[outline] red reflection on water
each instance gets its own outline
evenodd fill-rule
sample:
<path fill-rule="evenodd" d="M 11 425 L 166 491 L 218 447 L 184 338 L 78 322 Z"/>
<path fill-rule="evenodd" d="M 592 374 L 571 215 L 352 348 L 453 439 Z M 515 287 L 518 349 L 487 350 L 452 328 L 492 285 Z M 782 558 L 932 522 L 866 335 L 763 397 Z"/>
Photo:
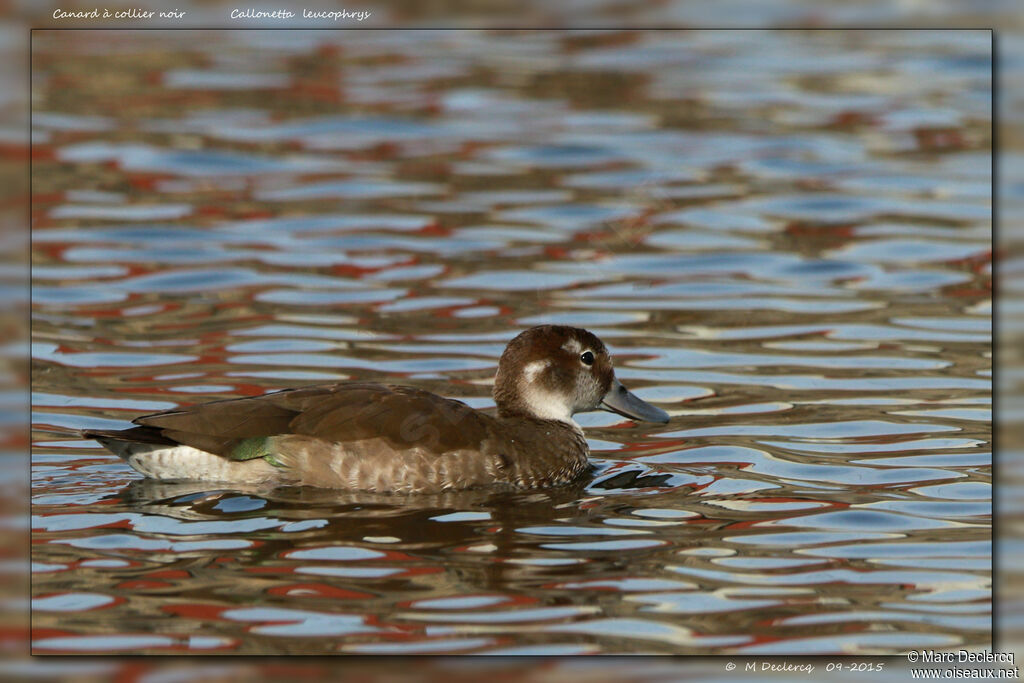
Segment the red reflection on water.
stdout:
<path fill-rule="evenodd" d="M 192 574 L 190 572 L 183 570 L 156 570 L 145 575 L 151 578 L 164 578 L 168 579 L 191 578 Z"/>
<path fill-rule="evenodd" d="M 218 606 L 194 603 L 180 604 L 164 605 L 160 606 L 160 610 L 169 614 L 186 618 L 192 618 L 202 620 L 220 620 L 221 613 L 234 607 L 226 606 Z"/>
<path fill-rule="evenodd" d="M 150 192 L 157 192 L 160 183 L 175 179 L 177 176 L 172 174 L 164 173 L 126 172 L 124 175 L 128 183 L 133 187 L 139 190 Z M 115 162 L 113 162 L 118 169 L 121 166 Z"/>
<path fill-rule="evenodd" d="M 421 228 L 413 232 L 413 234 L 429 237 L 443 237 L 451 235 L 451 229 L 446 227 L 436 220 L 434 220 Z"/>
<path fill-rule="evenodd" d="M 966 137 L 960 129 L 954 128 L 917 128 L 912 131 L 920 150 L 932 152 L 939 151 L 951 151 L 967 149 L 971 146 Z"/>

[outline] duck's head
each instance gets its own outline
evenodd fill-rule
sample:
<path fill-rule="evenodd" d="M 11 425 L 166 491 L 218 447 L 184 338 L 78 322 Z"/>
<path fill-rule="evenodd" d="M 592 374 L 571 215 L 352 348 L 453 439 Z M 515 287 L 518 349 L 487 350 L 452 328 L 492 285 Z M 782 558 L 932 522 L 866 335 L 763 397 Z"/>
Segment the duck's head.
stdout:
<path fill-rule="evenodd" d="M 608 410 L 632 419 L 665 423 L 670 418 L 666 412 L 645 402 L 627 390 L 615 377 L 610 354 L 600 339 L 586 330 L 567 326 L 545 325 L 532 328 L 521 333 L 508 344 L 500 359 L 493 394 L 501 416 L 524 416 L 570 422 L 574 413 L 600 409 Z"/>

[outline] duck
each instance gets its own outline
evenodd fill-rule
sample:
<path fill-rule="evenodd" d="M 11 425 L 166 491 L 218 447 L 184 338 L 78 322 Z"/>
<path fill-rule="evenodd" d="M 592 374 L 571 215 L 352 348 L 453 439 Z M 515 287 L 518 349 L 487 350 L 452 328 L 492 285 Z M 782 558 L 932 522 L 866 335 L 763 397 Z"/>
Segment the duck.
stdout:
<path fill-rule="evenodd" d="M 213 401 L 141 416 L 133 420 L 134 427 L 122 430 L 84 430 L 82 436 L 95 440 L 144 476 L 156 480 L 194 481 L 251 486 L 303 486 L 385 493 L 431 493 L 494 486 L 525 489 L 565 485 L 589 470 L 589 448 L 582 429 L 573 419 L 575 413 L 603 409 L 633 420 L 666 424 L 670 415 L 629 392 L 615 376 L 610 352 L 598 337 L 585 329 L 562 325 L 541 325 L 525 330 L 510 340 L 500 357 L 493 387 L 496 415 L 477 410 L 460 401 L 408 386 L 355 381 L 290 388 L 257 396 Z"/>

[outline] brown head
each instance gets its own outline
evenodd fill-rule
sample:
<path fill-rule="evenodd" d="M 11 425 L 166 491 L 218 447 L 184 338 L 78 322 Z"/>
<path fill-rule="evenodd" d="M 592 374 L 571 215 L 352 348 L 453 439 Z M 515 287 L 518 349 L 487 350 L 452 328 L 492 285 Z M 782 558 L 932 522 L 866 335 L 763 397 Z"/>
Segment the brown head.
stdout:
<path fill-rule="evenodd" d="M 602 341 L 587 330 L 567 326 L 545 325 L 532 328 L 520 334 L 510 342 L 501 356 L 493 393 L 501 416 L 523 416 L 570 421 L 573 414 L 601 408 L 634 419 L 667 423 L 669 416 L 664 411 L 648 404 L 625 389 L 615 377 L 611 357 Z"/>

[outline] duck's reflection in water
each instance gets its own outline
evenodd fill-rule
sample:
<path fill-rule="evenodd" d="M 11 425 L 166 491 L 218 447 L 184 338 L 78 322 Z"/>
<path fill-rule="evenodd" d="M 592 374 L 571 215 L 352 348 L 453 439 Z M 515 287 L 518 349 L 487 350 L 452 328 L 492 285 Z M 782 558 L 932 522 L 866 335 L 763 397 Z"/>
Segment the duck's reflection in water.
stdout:
<path fill-rule="evenodd" d="M 634 471 L 605 475 L 589 475 L 569 485 L 528 491 L 493 488 L 412 495 L 346 492 L 310 487 L 244 487 L 220 488 L 208 482 L 163 482 L 146 479 L 134 481 L 116 496 L 113 508 L 186 522 L 207 522 L 259 518 L 278 522 L 266 529 L 246 533 L 246 538 L 260 541 L 235 559 L 243 565 L 280 568 L 342 577 L 360 573 L 346 568 L 358 566 L 393 567 L 406 574 L 411 567 L 448 573 L 467 591 L 510 590 L 525 580 L 531 582 L 612 576 L 622 572 L 627 561 L 637 562 L 637 553 L 664 551 L 664 541 L 652 537 L 648 524 L 675 525 L 674 534 L 708 534 L 710 526 L 727 527 L 725 519 L 711 525 L 699 513 L 678 508 L 688 495 L 679 487 L 657 488 L 671 477 Z M 608 487 L 620 492 L 634 488 L 645 509 L 673 504 L 680 512 L 673 520 L 632 517 L 636 524 L 615 524 L 634 510 L 619 496 L 607 497 Z M 342 569 L 327 569 L 329 562 Z M 182 533 L 178 522 L 174 534 Z"/>

